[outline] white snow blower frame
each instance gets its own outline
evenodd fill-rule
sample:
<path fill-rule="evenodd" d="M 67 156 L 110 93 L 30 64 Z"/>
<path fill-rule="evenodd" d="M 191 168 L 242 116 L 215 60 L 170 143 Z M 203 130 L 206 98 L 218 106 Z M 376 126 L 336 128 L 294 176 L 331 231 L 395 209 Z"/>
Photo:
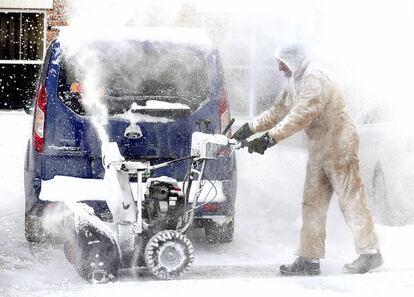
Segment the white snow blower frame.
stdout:
<path fill-rule="evenodd" d="M 203 176 L 207 160 L 224 155 L 232 154 L 240 145 L 236 140 L 230 139 L 223 135 L 215 135 L 196 132 L 192 134 L 191 156 L 155 165 L 139 161 L 126 161 L 121 155 L 116 142 L 102 146 L 103 164 L 106 170 L 105 179 L 112 185 L 111 201 L 106 201 L 113 217 L 112 223 L 105 222 L 98 218 L 86 204 L 78 202 L 66 204 L 73 214 L 64 221 L 67 234 L 64 246 L 65 255 L 82 277 L 92 283 L 104 283 L 117 278 L 119 269 L 146 266 L 157 279 L 175 279 L 187 272 L 192 265 L 194 258 L 194 248 L 186 233 L 193 222 L 198 199 L 204 183 Z M 181 188 L 176 180 L 170 177 L 148 178 L 144 183 L 144 176 L 152 170 L 188 159 L 192 160 L 191 166 Z M 137 178 L 136 188 L 130 183 L 131 177 Z"/>

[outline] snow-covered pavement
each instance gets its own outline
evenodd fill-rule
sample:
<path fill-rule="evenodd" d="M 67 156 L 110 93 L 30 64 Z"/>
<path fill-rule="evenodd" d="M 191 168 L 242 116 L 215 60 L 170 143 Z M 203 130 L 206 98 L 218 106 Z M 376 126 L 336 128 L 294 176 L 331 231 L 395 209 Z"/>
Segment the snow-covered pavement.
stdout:
<path fill-rule="evenodd" d="M 196 258 L 194 267 L 182 280 L 170 281 L 155 281 L 143 271 L 124 271 L 119 282 L 102 285 L 91 285 L 83 281 L 66 260 L 59 246 L 52 247 L 35 245 L 30 248 L 24 237 L 24 210 L 23 165 L 27 140 L 30 135 L 32 117 L 20 111 L 12 112 L 0 111 L 0 227 L 0 296 L 101 296 L 172 296 L 249 295 L 270 295 L 309 296 L 414 296 L 414 260 L 412 256 L 414 248 L 414 226 L 394 227 L 376 226 L 380 238 L 385 264 L 377 272 L 364 275 L 344 275 L 341 271 L 342 265 L 355 257 L 351 234 L 344 222 L 334 198 L 328 216 L 327 245 L 327 257 L 322 262 L 322 277 L 310 277 L 284 278 L 278 275 L 278 265 L 292 260 L 298 237 L 300 225 L 301 194 L 307 155 L 303 151 L 282 146 L 275 146 L 263 156 L 251 155 L 244 151 L 237 152 L 239 175 L 238 196 L 236 206 L 236 231 L 234 241 L 229 244 L 212 246 L 205 243 L 202 232 L 195 230 L 190 234 L 196 248 Z"/>

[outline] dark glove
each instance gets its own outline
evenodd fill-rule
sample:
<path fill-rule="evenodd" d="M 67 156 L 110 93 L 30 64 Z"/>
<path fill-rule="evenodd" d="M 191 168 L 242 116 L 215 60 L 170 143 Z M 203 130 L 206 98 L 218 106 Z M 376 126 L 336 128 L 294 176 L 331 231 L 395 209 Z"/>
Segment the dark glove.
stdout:
<path fill-rule="evenodd" d="M 248 141 L 247 147 L 248 145 L 248 152 L 251 153 L 255 152 L 260 154 L 264 154 L 265 150 L 270 147 L 276 144 L 277 142 L 271 138 L 268 134 L 269 133 L 265 133 L 264 135 L 249 142 Z"/>
<path fill-rule="evenodd" d="M 251 130 L 248 123 L 244 123 L 233 135 L 232 138 L 236 139 L 237 141 L 241 141 L 246 139 L 254 134 Z"/>

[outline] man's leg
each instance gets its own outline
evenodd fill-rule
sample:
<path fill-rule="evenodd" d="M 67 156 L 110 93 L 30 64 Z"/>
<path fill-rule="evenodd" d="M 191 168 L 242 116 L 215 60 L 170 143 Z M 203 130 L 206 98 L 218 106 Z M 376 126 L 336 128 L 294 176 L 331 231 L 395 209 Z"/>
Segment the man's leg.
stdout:
<path fill-rule="evenodd" d="M 374 225 L 369 211 L 366 205 L 364 192 L 364 188 L 362 182 L 359 171 L 359 159 L 355 156 L 342 164 L 334 166 L 330 166 L 327 170 L 329 178 L 331 181 L 335 191 L 337 193 L 340 207 L 345 219 L 353 234 L 356 251 L 359 254 L 367 254 L 374 253 L 379 249 L 377 236 L 374 230 Z"/>
<path fill-rule="evenodd" d="M 326 166 L 327 173 L 336 193 L 338 194 L 339 204 L 347 224 L 350 228 L 353 234 L 354 241 L 356 252 L 361 256 L 349 266 L 345 266 L 346 271 L 358 273 L 364 273 L 382 264 L 382 258 L 379 252 L 379 245 L 377 236 L 375 232 L 373 222 L 365 201 L 364 189 L 360 175 L 359 168 L 359 159 L 355 153 L 352 157 L 339 164 L 333 164 Z"/>
<path fill-rule="evenodd" d="M 316 275 L 320 274 L 320 269 L 319 258 L 323 258 L 325 254 L 325 243 L 326 233 L 325 229 L 327 212 L 333 190 L 325 173 L 322 169 L 319 163 L 309 161 L 307 167 L 306 179 L 304 188 L 304 192 L 302 208 L 302 214 L 303 222 L 300 237 L 300 245 L 297 253 L 299 257 L 291 265 L 280 265 L 280 271 L 282 275 Z"/>
<path fill-rule="evenodd" d="M 300 236 L 300 245 L 297 254 L 300 256 L 308 258 L 324 258 L 325 254 L 326 222 L 328 208 L 333 191 L 332 187 L 325 173 L 320 164 L 309 161 L 307 166 L 306 179 L 304 189 L 302 208 L 302 219 L 303 221 Z"/>

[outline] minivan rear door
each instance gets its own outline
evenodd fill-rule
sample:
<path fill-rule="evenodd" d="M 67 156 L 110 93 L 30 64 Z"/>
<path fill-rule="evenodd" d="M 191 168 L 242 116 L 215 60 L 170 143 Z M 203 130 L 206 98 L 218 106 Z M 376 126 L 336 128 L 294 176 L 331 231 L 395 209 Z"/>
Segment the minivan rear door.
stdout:
<path fill-rule="evenodd" d="M 117 142 L 123 155 L 127 158 L 157 158 L 172 159 L 190 155 L 190 140 L 197 118 L 204 113 L 200 110 L 212 107 L 208 77 L 208 69 L 205 55 L 202 51 L 186 46 L 160 42 L 148 42 L 126 41 L 121 43 L 105 42 L 95 42 L 90 44 L 83 50 L 76 54 L 62 58 L 59 80 L 58 95 L 61 101 L 76 114 L 75 118 L 82 118 L 84 132 L 80 140 L 83 151 L 88 151 L 91 157 L 100 157 L 100 142 L 111 141 Z M 138 135 L 128 134 L 128 131 L 139 131 Z"/>

